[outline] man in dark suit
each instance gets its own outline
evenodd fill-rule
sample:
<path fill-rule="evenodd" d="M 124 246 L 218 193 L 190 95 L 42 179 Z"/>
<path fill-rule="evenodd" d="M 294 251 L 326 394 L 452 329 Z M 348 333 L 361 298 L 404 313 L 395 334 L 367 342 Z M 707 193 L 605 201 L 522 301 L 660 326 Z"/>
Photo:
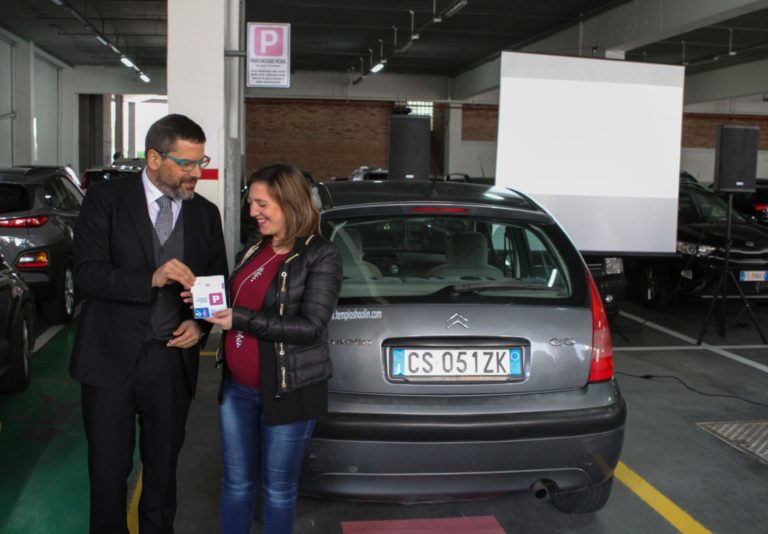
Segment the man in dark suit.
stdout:
<path fill-rule="evenodd" d="M 172 532 L 176 506 L 176 470 L 178 454 L 183 443 L 188 410 L 196 387 L 200 351 L 211 325 L 195 319 L 179 293 L 193 285 L 196 276 L 227 274 L 226 257 L 219 210 L 214 204 L 193 192 L 202 170 L 210 160 L 204 153 L 205 134 L 197 124 L 183 115 L 169 115 L 155 122 L 147 132 L 145 147 L 146 167 L 134 176 L 95 184 L 89 189 L 81 211 L 74 243 L 75 286 L 85 298 L 70 364 L 70 375 L 81 384 L 83 419 L 89 446 L 88 462 L 91 491 L 90 532 L 97 533 L 128 532 L 126 519 L 127 479 L 131 471 L 137 417 L 140 429 L 139 442 L 143 469 L 138 521 L 141 533 Z"/>

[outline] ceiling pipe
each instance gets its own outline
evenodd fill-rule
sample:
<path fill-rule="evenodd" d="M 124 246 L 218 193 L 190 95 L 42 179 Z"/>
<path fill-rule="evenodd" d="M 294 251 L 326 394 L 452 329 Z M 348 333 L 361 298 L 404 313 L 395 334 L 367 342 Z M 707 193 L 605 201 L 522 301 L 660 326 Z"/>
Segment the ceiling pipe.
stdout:
<path fill-rule="evenodd" d="M 442 22 L 442 17 L 441 15 L 437 13 L 437 0 L 433 0 L 433 13 L 432 22 L 434 23 L 438 23 Z"/>
<path fill-rule="evenodd" d="M 443 11 L 441 15 L 446 18 L 449 18 L 456 14 L 468 4 L 468 0 L 457 0 Z"/>

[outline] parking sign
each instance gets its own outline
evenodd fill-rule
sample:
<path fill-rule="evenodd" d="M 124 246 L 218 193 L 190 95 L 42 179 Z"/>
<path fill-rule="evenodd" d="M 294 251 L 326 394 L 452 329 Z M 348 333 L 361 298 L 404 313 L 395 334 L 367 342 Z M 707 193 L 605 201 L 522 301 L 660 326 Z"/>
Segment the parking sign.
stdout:
<path fill-rule="evenodd" d="M 260 23 L 248 23 L 247 66 L 248 75 L 247 80 L 248 87 L 271 87 L 286 88 L 290 87 L 290 24 Z"/>

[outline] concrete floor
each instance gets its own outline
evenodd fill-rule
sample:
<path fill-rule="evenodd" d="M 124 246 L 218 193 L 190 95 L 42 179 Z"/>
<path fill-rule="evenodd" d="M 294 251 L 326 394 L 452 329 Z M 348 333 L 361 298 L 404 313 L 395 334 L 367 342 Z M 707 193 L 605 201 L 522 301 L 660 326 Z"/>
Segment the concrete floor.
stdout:
<path fill-rule="evenodd" d="M 342 533 L 341 521 L 350 521 L 493 516 L 506 533 L 648 533 L 703 532 L 742 533 L 767 532 L 768 463 L 736 449 L 697 426 L 702 422 L 768 421 L 768 351 L 739 305 L 732 301 L 728 314 L 730 318 L 724 339 L 718 336 L 712 320 L 702 346 L 694 345 L 707 310 L 707 303 L 679 303 L 672 309 L 652 312 L 629 303 L 613 326 L 616 374 L 629 407 L 624 450 L 610 501 L 601 512 L 585 516 L 561 514 L 545 500 L 537 500 L 528 492 L 474 501 L 403 506 L 300 498 L 296 534 Z M 33 357 L 33 382 L 29 390 L 21 395 L 0 397 L 0 532 L 11 534 L 46 532 L 77 533 L 87 530 L 87 483 L 85 449 L 79 410 L 79 388 L 66 377 L 66 367 L 75 325 L 61 331 Z M 209 356 L 201 362 L 200 387 L 189 418 L 187 440 L 179 465 L 179 508 L 175 529 L 177 533 L 218 533 L 219 456 L 216 393 L 219 376 Z M 760 326 L 768 332 L 768 307 L 756 307 Z"/>

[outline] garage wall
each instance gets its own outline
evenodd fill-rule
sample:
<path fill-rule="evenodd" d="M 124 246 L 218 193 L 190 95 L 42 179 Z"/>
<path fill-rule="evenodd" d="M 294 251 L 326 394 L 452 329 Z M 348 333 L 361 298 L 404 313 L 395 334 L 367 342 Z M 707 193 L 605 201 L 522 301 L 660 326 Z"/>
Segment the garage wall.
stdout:
<path fill-rule="evenodd" d="M 362 165 L 373 167 L 386 167 L 388 160 L 388 125 L 393 102 L 318 100 L 276 100 L 251 98 L 246 100 L 246 175 L 263 166 L 276 163 L 291 163 L 310 173 L 318 180 L 325 180 L 333 176 L 347 176 L 356 168 Z"/>
<path fill-rule="evenodd" d="M 39 56 L 35 56 L 33 68 L 33 129 L 32 161 L 37 164 L 46 165 L 55 165 L 59 163 L 58 152 L 59 146 L 58 142 L 59 138 L 59 67 Z"/>
<path fill-rule="evenodd" d="M 446 173 L 463 173 L 473 177 L 488 176 L 495 176 L 495 170 L 497 145 L 496 140 L 497 135 L 498 105 L 477 105 L 453 103 L 447 106 L 448 121 L 446 139 L 447 151 L 445 157 L 444 169 Z"/>
<path fill-rule="evenodd" d="M 78 148 L 79 128 L 78 110 L 79 106 L 79 94 L 148 94 L 153 95 L 166 93 L 166 69 L 144 69 L 151 79 L 149 84 L 140 81 L 133 70 L 118 65 L 114 67 L 79 67 L 63 69 L 60 74 L 61 121 L 60 156 L 60 163 L 71 163 L 78 173 L 85 169 L 80 165 Z"/>
<path fill-rule="evenodd" d="M 296 71 L 291 74 L 291 86 L 287 88 L 247 88 L 245 94 L 246 98 L 300 99 L 330 99 L 386 101 L 397 101 L 401 102 L 417 100 L 424 101 L 446 100 L 449 96 L 450 80 L 446 77 L 438 76 L 393 74 L 384 72 L 366 77 L 356 84 L 351 83 L 360 76 L 355 73 L 312 71 Z"/>
<path fill-rule="evenodd" d="M 702 182 L 709 183 L 714 179 L 715 142 L 717 129 L 720 124 L 736 124 L 755 125 L 760 128 L 760 135 L 757 172 L 758 176 L 768 178 L 768 115 L 760 114 L 768 105 L 760 96 L 738 101 L 730 100 L 708 105 L 706 109 L 714 109 L 723 113 L 684 113 L 681 146 L 681 168 L 689 172 Z M 447 172 L 464 172 L 473 176 L 494 175 L 498 113 L 498 107 L 491 105 L 442 105 L 445 114 L 452 113 L 455 117 L 449 124 L 448 128 L 455 128 L 451 145 L 452 152 L 447 154 Z M 734 113 L 735 109 L 754 113 Z M 460 130 L 460 136 L 455 133 L 456 128 Z"/>
<path fill-rule="evenodd" d="M 757 126 L 760 130 L 759 136 L 757 176 L 768 178 L 768 115 L 748 115 L 697 113 L 684 113 L 682 140 L 681 168 L 692 174 L 699 180 L 705 183 L 711 183 L 714 179 L 715 144 L 719 126 L 723 124 Z"/>
<path fill-rule="evenodd" d="M 12 130 L 13 120 L 9 114 L 13 111 L 12 100 L 12 43 L 0 37 L 0 166 L 8 166 L 12 165 L 13 156 L 12 149 L 13 151 Z"/>

